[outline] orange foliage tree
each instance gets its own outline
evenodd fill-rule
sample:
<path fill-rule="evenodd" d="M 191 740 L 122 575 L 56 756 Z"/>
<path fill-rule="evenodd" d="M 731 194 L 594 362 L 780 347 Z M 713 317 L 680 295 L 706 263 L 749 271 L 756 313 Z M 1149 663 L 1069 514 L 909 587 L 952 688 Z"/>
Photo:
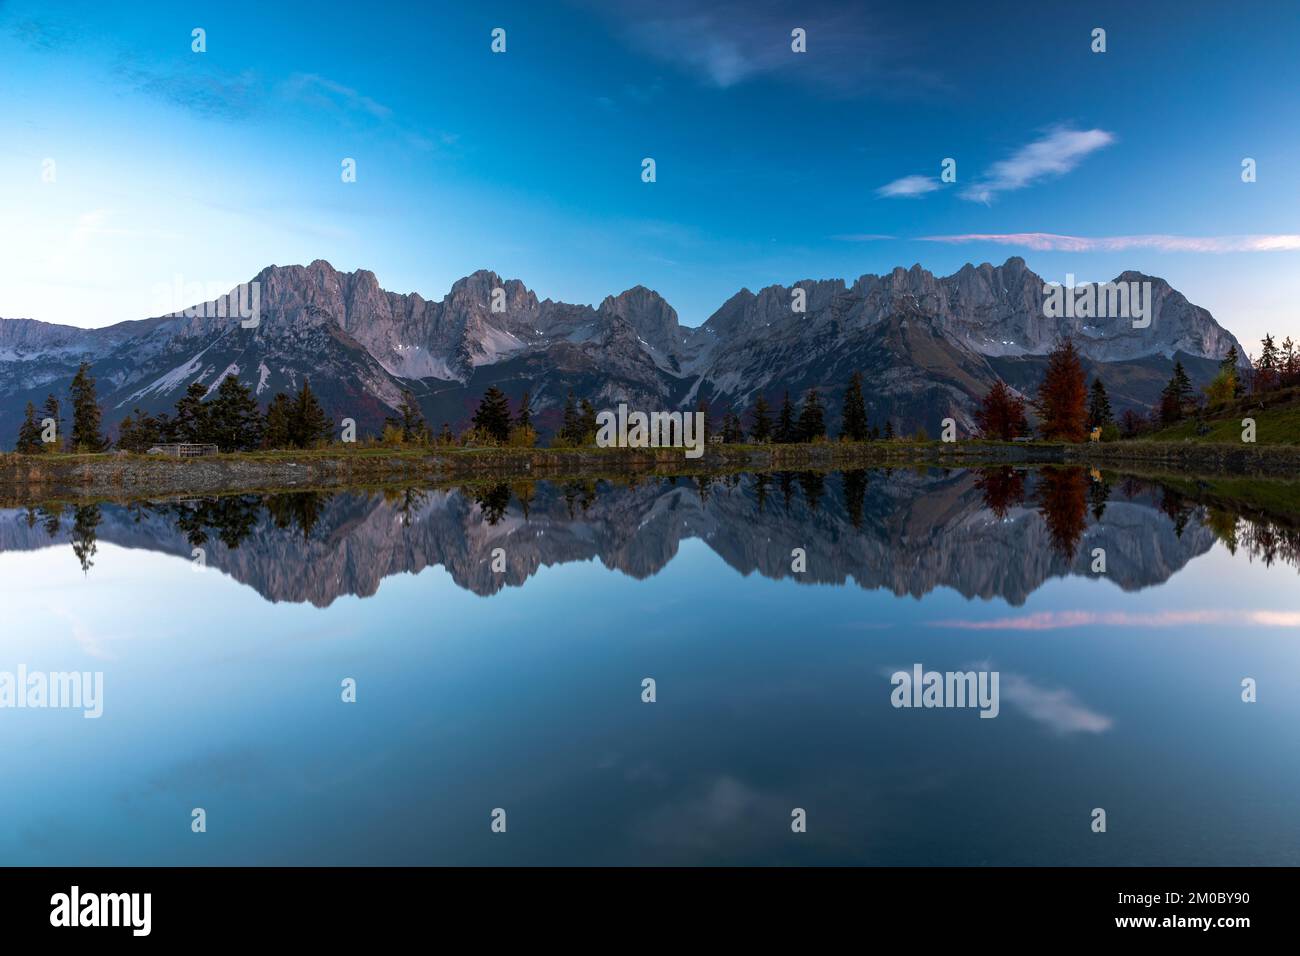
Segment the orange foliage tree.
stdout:
<path fill-rule="evenodd" d="M 999 379 L 984 398 L 975 414 L 975 421 L 982 437 L 1009 441 L 1027 432 L 1028 426 L 1025 414 L 1025 400 L 1013 392 Z"/>
<path fill-rule="evenodd" d="M 1040 431 L 1044 439 L 1082 443 L 1087 437 L 1087 392 L 1086 381 L 1079 355 L 1071 340 L 1067 339 L 1049 354 L 1047 372 L 1039 388 L 1035 408 L 1040 418 Z"/>

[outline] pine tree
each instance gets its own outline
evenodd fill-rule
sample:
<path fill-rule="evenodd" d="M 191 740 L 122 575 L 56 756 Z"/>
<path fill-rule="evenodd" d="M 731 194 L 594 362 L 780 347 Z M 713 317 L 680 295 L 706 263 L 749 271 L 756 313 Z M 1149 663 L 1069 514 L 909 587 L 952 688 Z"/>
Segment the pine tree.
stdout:
<path fill-rule="evenodd" d="M 856 442 L 866 441 L 868 437 L 868 422 L 862 386 L 862 376 L 860 372 L 854 372 L 845 394 L 841 433 L 841 438 Z"/>
<path fill-rule="evenodd" d="M 1070 339 L 1066 340 L 1049 354 L 1047 371 L 1039 388 L 1036 406 L 1040 419 L 1040 430 L 1044 438 L 1057 441 L 1080 442 L 1086 439 L 1087 389 L 1083 369 L 1078 353 Z"/>
<path fill-rule="evenodd" d="M 221 380 L 214 398 L 207 407 L 208 440 L 218 446 L 218 450 L 224 452 L 253 450 L 261 446 L 264 428 L 264 421 L 258 405 L 249 388 L 234 375 L 228 375 Z"/>
<path fill-rule="evenodd" d="M 591 402 L 584 398 L 580 404 L 581 409 L 580 422 L 581 435 L 580 444 L 593 444 L 598 430 L 596 410 Z"/>
<path fill-rule="evenodd" d="M 208 443 L 211 439 L 211 432 L 209 415 L 210 409 L 204 401 L 208 388 L 199 382 L 193 382 L 189 386 L 185 394 L 176 404 L 176 414 L 173 423 L 176 441 L 183 443 Z"/>
<path fill-rule="evenodd" d="M 426 440 L 428 430 L 420 408 L 414 397 L 413 393 L 405 389 L 402 394 L 402 403 L 399 409 L 401 417 L 399 425 L 401 429 L 404 442 L 421 442 Z"/>
<path fill-rule="evenodd" d="M 764 396 L 761 392 L 757 397 L 752 413 L 752 422 L 750 431 L 752 439 L 757 443 L 765 443 L 771 440 L 772 434 L 772 426 L 769 407 Z"/>
<path fill-rule="evenodd" d="M 788 390 L 784 394 L 782 407 L 778 419 L 775 436 L 775 442 L 784 444 L 795 442 L 797 437 L 793 406 Z"/>
<path fill-rule="evenodd" d="M 284 392 L 276 394 L 267 407 L 264 424 L 263 443 L 267 449 L 285 449 L 293 446 L 293 430 L 292 426 L 293 410 L 292 400 Z"/>
<path fill-rule="evenodd" d="M 725 443 L 739 443 L 743 441 L 743 433 L 739 418 L 728 411 L 724 417 L 722 433 L 722 441 Z"/>
<path fill-rule="evenodd" d="M 562 425 L 560 432 L 560 437 L 570 444 L 576 445 L 582 442 L 581 423 L 573 394 L 571 390 L 567 395 L 564 409 Z"/>
<path fill-rule="evenodd" d="M 15 451 L 21 454 L 29 455 L 42 453 L 44 449 L 41 439 L 42 433 L 41 425 L 36 418 L 36 412 L 33 403 L 27 402 L 24 420 L 19 429 Z"/>
<path fill-rule="evenodd" d="M 1088 423 L 1091 428 L 1104 428 L 1108 425 L 1113 423 L 1113 414 L 1106 390 L 1100 378 L 1094 378 L 1090 392 L 1090 400 L 1088 414 Z"/>
<path fill-rule="evenodd" d="M 449 423 L 444 422 L 438 437 L 439 444 L 446 446 L 454 444 L 455 438 L 450 428 Z"/>
<path fill-rule="evenodd" d="M 487 436 L 498 442 L 504 443 L 508 440 L 511 418 L 508 399 L 504 393 L 495 386 L 489 386 L 472 418 L 473 426 Z"/>
<path fill-rule="evenodd" d="M 102 412 L 97 402 L 95 382 L 90 373 L 90 363 L 83 361 L 69 386 L 73 409 L 73 418 L 70 443 L 75 451 L 96 453 L 105 450 L 108 444 L 101 433 Z"/>
<path fill-rule="evenodd" d="M 161 432 L 159 420 L 136 407 L 133 418 L 130 414 L 119 423 L 117 445 L 119 449 L 135 453 L 143 453 L 161 441 Z"/>
<path fill-rule="evenodd" d="M 1255 387 L 1258 392 L 1269 391 L 1277 386 L 1279 377 L 1280 361 L 1277 347 L 1271 334 L 1266 334 L 1261 341 L 1262 349 L 1260 356 L 1255 365 Z"/>
<path fill-rule="evenodd" d="M 1194 394 L 1193 386 L 1180 360 L 1175 362 L 1173 378 L 1176 394 L 1181 405 L 1187 404 Z"/>
<path fill-rule="evenodd" d="M 1296 344 L 1289 335 L 1282 343 L 1279 364 L 1279 375 L 1280 383 L 1284 388 L 1300 383 L 1300 354 L 1297 350 Z"/>
<path fill-rule="evenodd" d="M 1167 425 L 1178 422 L 1182 417 L 1182 406 L 1179 400 L 1176 379 L 1172 378 L 1162 391 L 1160 402 L 1156 411 L 1156 415 L 1160 424 Z"/>
<path fill-rule="evenodd" d="M 302 388 L 294 401 L 290 418 L 290 436 L 292 445 L 301 448 L 312 448 L 322 442 L 327 442 L 332 435 L 332 425 L 319 401 L 311 390 L 308 380 L 304 380 Z"/>
<path fill-rule="evenodd" d="M 1182 419 L 1184 411 L 1193 394 L 1192 385 L 1180 361 L 1176 361 L 1171 378 L 1162 392 L 1158 415 L 1162 424 L 1171 424 Z"/>
<path fill-rule="evenodd" d="M 1239 359 L 1238 353 L 1235 344 L 1230 344 L 1229 350 L 1218 366 L 1220 371 L 1231 371 L 1235 373 Z"/>
<path fill-rule="evenodd" d="M 44 422 L 48 420 L 54 423 L 54 440 L 50 444 L 50 451 L 58 451 L 63 443 L 63 423 L 61 412 L 60 402 L 54 394 L 50 393 L 47 397 L 42 410 L 42 439 L 44 439 Z"/>
<path fill-rule="evenodd" d="M 887 441 L 891 441 L 894 439 L 895 435 L 892 419 L 887 419 L 884 432 L 884 439 Z"/>
<path fill-rule="evenodd" d="M 1240 357 L 1235 345 L 1230 345 L 1229 350 L 1219 365 L 1219 375 L 1230 376 L 1233 398 L 1241 398 L 1245 392 L 1245 383 L 1240 368 Z"/>
<path fill-rule="evenodd" d="M 519 409 L 515 419 L 515 425 L 521 429 L 526 428 L 530 429 L 533 428 L 531 414 L 531 392 L 526 390 L 521 398 Z"/>
<path fill-rule="evenodd" d="M 797 427 L 800 441 L 805 442 L 811 442 L 826 435 L 826 429 L 824 419 L 824 414 L 817 388 L 812 388 L 806 397 L 800 413 Z"/>

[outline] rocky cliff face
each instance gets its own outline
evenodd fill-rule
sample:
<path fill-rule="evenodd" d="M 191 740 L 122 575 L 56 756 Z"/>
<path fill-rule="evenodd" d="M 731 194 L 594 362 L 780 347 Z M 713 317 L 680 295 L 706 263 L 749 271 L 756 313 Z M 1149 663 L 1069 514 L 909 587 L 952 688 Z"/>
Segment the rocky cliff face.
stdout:
<path fill-rule="evenodd" d="M 968 266 L 939 279 L 919 266 L 845 281 L 811 281 L 737 293 L 698 328 L 682 327 L 673 308 L 654 291 L 638 286 L 591 307 L 540 299 L 520 281 L 482 270 L 456 282 L 441 302 L 384 291 L 371 271 L 339 272 L 321 259 L 306 266 L 270 266 L 254 277 L 261 287 L 261 324 L 247 330 L 234 318 L 161 317 L 89 331 L 26 320 L 0 320 L 0 436 L 10 446 L 26 400 L 39 404 L 50 391 L 63 395 L 79 361 L 91 361 L 108 425 L 113 425 L 137 406 L 154 412 L 169 410 L 192 381 L 214 388 L 225 375 L 237 375 L 266 403 L 278 391 L 294 391 L 308 378 L 335 418 L 354 417 L 364 429 L 376 429 L 407 387 L 416 394 L 432 424 L 463 425 L 485 387 L 495 383 L 515 399 L 530 390 L 544 428 L 555 425 L 568 391 L 604 406 L 622 401 L 648 410 L 687 407 L 708 400 L 714 413 L 746 410 L 761 391 L 774 403 L 788 389 L 796 400 L 811 386 L 826 393 L 832 426 L 838 419 L 839 396 L 852 371 L 865 372 L 871 420 L 892 419 L 905 432 L 923 426 L 935 434 L 940 419 L 950 415 L 969 425 L 974 404 L 1000 375 L 1019 387 L 1031 388 L 1046 353 L 1067 335 L 1073 337 L 1094 373 L 1132 385 L 1119 396 L 1121 404 L 1151 404 L 1174 356 L 1188 357 L 1195 375 L 1204 375 L 1236 339 L 1161 279 L 1126 272 L 1116 281 L 1152 283 L 1152 322 L 1143 330 L 1122 319 L 1045 318 L 1044 281 L 1016 257 L 1001 265 Z M 806 299 L 803 313 L 792 310 L 796 288 Z"/>

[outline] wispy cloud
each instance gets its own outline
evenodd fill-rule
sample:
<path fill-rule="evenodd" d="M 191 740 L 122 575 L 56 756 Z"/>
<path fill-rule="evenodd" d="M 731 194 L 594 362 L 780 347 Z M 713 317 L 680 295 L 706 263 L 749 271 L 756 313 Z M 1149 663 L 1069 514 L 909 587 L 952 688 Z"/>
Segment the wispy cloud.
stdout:
<path fill-rule="evenodd" d="M 1155 234 L 1105 237 L 1081 237 L 1048 233 L 1033 232 L 1002 234 L 961 234 L 922 237 L 922 241 L 949 243 L 987 243 L 1024 247 L 1038 251 L 1105 252 L 1144 248 L 1167 252 L 1189 252 L 1212 253 L 1290 251 L 1300 250 L 1300 234 L 1268 234 L 1198 237 Z"/>
<path fill-rule="evenodd" d="M 136 90 L 205 117 L 231 120 L 248 118 L 259 113 L 264 105 L 266 96 L 264 83 L 254 70 L 246 70 L 231 74 L 218 71 L 205 71 L 167 68 L 159 65 L 142 63 L 132 58 L 122 57 L 112 69 L 119 79 Z"/>
<path fill-rule="evenodd" d="M 962 190 L 960 194 L 964 199 L 988 203 L 1000 193 L 1024 188 L 1046 178 L 1063 175 L 1071 171 L 1090 154 L 1113 143 L 1116 137 L 1111 133 L 1100 129 L 1078 130 L 1056 126 L 1043 136 L 1019 149 L 1009 157 L 994 164 L 987 173 Z"/>
<path fill-rule="evenodd" d="M 910 175 L 895 180 L 880 187 L 876 191 L 879 196 L 891 198 L 911 198 L 920 196 L 939 189 L 940 184 L 937 178 L 923 175 Z"/>
<path fill-rule="evenodd" d="M 65 22 L 48 19 L 40 20 L 25 18 L 20 18 L 10 22 L 7 29 L 16 39 L 34 49 L 45 52 L 65 49 L 73 45 L 80 37 L 79 30 Z M 0 3 L 0 12 L 4 4 Z"/>
<path fill-rule="evenodd" d="M 1000 696 L 1032 719 L 1059 733 L 1101 733 L 1110 729 L 1114 722 L 1110 717 L 1087 707 L 1068 689 L 1049 689 L 1038 685 L 1021 675 L 1003 672 L 1000 681 Z"/>
<path fill-rule="evenodd" d="M 391 109 L 352 88 L 320 75 L 299 73 L 291 76 L 282 89 L 287 97 L 325 109 L 347 112 L 358 111 L 379 120 L 389 120 L 394 113 Z"/>
<path fill-rule="evenodd" d="M 584 0 L 594 13 L 616 20 L 616 29 L 636 48 L 724 90 L 765 75 L 778 74 L 834 94 L 849 95 L 872 89 L 879 93 L 925 92 L 942 86 L 933 69 L 903 62 L 908 57 L 919 62 L 906 38 L 877 19 L 869 22 L 861 10 L 820 0 L 806 0 L 796 17 L 780 0 L 724 0 L 704 6 L 692 0 L 664 0 L 648 5 L 636 0 Z M 807 53 L 797 54 L 791 50 L 791 30 L 797 26 L 806 30 Z"/>
<path fill-rule="evenodd" d="M 930 626 L 963 630 L 1047 631 L 1100 625 L 1136 628 L 1166 628 L 1202 624 L 1251 624 L 1262 627 L 1300 628 L 1300 612 L 1207 610 L 1167 611 L 1139 614 L 1124 612 L 1097 612 L 1078 610 L 1052 611 L 982 620 L 952 619 L 930 622 Z"/>
<path fill-rule="evenodd" d="M 1065 688 L 1050 689 L 1037 684 L 1026 676 L 997 668 L 990 660 L 963 663 L 961 671 L 997 671 L 999 676 L 999 698 L 1011 704 L 1030 718 L 1045 725 L 1051 730 L 1058 733 L 1088 732 L 1099 733 L 1109 730 L 1114 724 L 1111 718 L 1084 705 L 1073 692 Z M 893 666 L 882 668 L 878 673 L 889 679 L 897 671 L 909 671 L 909 667 Z"/>

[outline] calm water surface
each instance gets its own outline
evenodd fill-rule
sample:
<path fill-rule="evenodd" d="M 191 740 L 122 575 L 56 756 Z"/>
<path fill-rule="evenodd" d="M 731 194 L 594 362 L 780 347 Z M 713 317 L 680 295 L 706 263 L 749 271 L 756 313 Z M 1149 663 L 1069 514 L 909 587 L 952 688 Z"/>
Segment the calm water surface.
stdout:
<path fill-rule="evenodd" d="M 921 470 L 550 485 L 540 482 L 458 489 L 230 497 L 215 500 L 0 509 L 0 671 L 102 671 L 103 717 L 87 721 L 78 710 L 0 709 L 0 864 L 1300 864 L 1300 597 L 1295 526 L 1162 486 L 1077 470 Z M 926 669 L 999 671 L 1000 714 L 989 720 L 970 709 L 894 709 L 889 674 L 922 663 Z M 807 810 L 807 833 L 791 833 L 791 809 Z M 490 832 L 492 809 L 506 809 L 507 833 Z M 1258 703 L 1241 702 L 1245 677 L 1258 681 Z M 194 807 L 207 811 L 207 833 L 190 832 Z M 343 679 L 356 679 L 357 703 L 341 702 Z M 1107 833 L 1090 830 L 1095 807 L 1107 810 Z M 656 680 L 656 702 L 641 702 L 645 677 Z M 1092 572 L 1096 548 L 1105 551 L 1106 573 Z"/>

